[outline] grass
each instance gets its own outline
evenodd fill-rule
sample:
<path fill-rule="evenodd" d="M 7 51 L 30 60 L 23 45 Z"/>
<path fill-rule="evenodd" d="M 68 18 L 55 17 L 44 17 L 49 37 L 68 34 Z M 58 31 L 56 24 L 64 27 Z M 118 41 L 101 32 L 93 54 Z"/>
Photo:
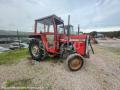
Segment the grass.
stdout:
<path fill-rule="evenodd" d="M 4 64 L 8 65 L 6 64 L 12 64 L 17 63 L 23 59 L 27 58 L 29 56 L 28 49 L 17 49 L 15 50 L 6 52 L 0 53 L 0 65 Z M 51 61 L 51 59 L 57 62 L 61 62 L 63 60 L 59 58 L 53 58 L 55 59 L 48 57 L 44 59 L 47 61 Z"/>
<path fill-rule="evenodd" d="M 18 90 L 29 90 L 27 88 L 31 83 L 31 79 L 25 79 L 21 80 L 13 81 L 7 80 L 6 85 L 6 87 L 20 87 L 22 88 Z"/>
<path fill-rule="evenodd" d="M 30 83 L 31 85 L 31 79 L 25 79 L 21 80 L 13 81 L 7 80 L 6 85 L 6 87 L 13 87 L 11 86 L 18 87 L 27 87 Z"/>
<path fill-rule="evenodd" d="M 6 52 L 0 53 L 0 65 L 3 64 L 11 64 L 19 62 L 20 60 L 28 57 L 29 56 L 28 51 L 28 49 L 17 49 L 15 50 Z"/>
<path fill-rule="evenodd" d="M 16 89 L 15 90 L 32 90 L 32 89 L 28 89 L 32 87 L 31 85 L 33 85 L 33 83 L 32 83 L 32 79 L 22 79 L 22 80 L 14 80 L 14 81 L 8 80 L 6 81 L 5 86 L 8 90 L 9 88 L 15 87 Z M 49 82 L 47 80 L 43 81 L 42 84 L 39 87 L 41 86 L 41 90 L 43 88 L 44 90 L 52 90 L 52 85 L 51 84 L 49 84 Z M 38 87 L 35 87 L 33 86 L 35 90 L 39 90 L 37 89 Z M 36 88 L 36 89 L 35 88 Z M 11 90 L 11 89 L 10 90 Z"/>

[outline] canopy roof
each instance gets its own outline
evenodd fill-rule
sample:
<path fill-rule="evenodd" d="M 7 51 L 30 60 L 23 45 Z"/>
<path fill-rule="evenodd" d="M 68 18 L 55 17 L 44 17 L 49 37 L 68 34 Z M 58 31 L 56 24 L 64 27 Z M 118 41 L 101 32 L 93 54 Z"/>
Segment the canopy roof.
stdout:
<path fill-rule="evenodd" d="M 46 17 L 44 17 L 36 20 L 40 23 L 47 24 L 47 25 L 51 25 L 52 24 L 51 19 L 52 21 L 52 17 L 54 19 L 56 24 L 62 24 L 64 21 L 59 17 L 55 15 L 51 15 Z"/>

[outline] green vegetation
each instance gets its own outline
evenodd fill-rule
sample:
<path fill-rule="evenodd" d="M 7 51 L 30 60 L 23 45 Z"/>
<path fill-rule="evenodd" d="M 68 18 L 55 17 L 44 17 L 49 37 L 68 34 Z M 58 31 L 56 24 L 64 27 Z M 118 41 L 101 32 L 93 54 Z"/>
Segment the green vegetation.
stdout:
<path fill-rule="evenodd" d="M 103 34 L 108 37 L 113 38 L 113 37 L 120 38 L 120 31 L 113 31 L 109 32 L 100 32 Z"/>
<path fill-rule="evenodd" d="M 30 85 L 33 85 L 34 88 L 37 88 L 34 90 L 36 90 L 36 89 L 39 90 L 37 89 L 39 87 L 34 87 L 33 83 L 32 83 L 32 79 L 23 79 L 21 80 L 17 80 L 11 81 L 13 80 L 7 80 L 5 84 L 5 86 L 7 89 L 14 87 L 16 87 L 16 90 L 29 90 L 29 88 L 33 87 Z M 40 86 L 41 86 L 41 90 L 42 88 L 42 86 L 44 90 L 52 90 L 52 85 L 46 80 L 42 82 Z M 32 90 L 31 88 L 30 90 Z M 10 90 L 11 90 L 12 89 L 10 89 Z"/>
<path fill-rule="evenodd" d="M 13 87 L 11 86 L 20 87 L 27 87 L 30 83 L 31 85 L 31 79 L 25 79 L 21 80 L 13 81 L 7 80 L 6 85 L 6 87 Z"/>
<path fill-rule="evenodd" d="M 28 51 L 28 49 L 17 49 L 15 50 L 6 52 L 0 53 L 0 65 L 3 64 L 11 64 L 19 62 L 20 60 L 28 57 L 29 56 Z"/>
<path fill-rule="evenodd" d="M 29 90 L 27 88 L 31 83 L 31 79 L 25 79 L 21 80 L 13 81 L 7 80 L 6 85 L 6 87 L 21 87 L 21 89 L 19 90 Z"/>
<path fill-rule="evenodd" d="M 119 31 L 115 31 L 103 32 L 98 32 L 96 31 L 90 32 L 90 36 L 91 35 L 94 37 L 96 37 L 98 33 L 100 33 L 104 35 L 105 37 L 114 38 L 112 37 L 119 38 L 120 40 L 120 29 Z"/>

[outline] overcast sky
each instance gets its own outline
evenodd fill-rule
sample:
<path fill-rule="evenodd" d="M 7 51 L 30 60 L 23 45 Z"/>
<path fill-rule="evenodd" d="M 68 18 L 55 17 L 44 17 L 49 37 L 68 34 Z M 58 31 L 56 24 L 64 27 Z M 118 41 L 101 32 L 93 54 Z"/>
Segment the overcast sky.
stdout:
<path fill-rule="evenodd" d="M 79 23 L 81 27 L 81 28 L 102 27 L 116 26 L 120 26 L 120 0 L 0 0 L 0 29 L 9 29 L 14 30 L 18 28 L 19 30 L 24 31 L 32 31 L 34 23 L 34 19 L 40 18 L 46 16 L 53 14 L 55 14 L 60 17 L 65 21 L 65 24 L 67 24 L 67 17 L 70 13 L 71 17 L 71 24 L 74 24 L 72 25 L 77 26 Z"/>

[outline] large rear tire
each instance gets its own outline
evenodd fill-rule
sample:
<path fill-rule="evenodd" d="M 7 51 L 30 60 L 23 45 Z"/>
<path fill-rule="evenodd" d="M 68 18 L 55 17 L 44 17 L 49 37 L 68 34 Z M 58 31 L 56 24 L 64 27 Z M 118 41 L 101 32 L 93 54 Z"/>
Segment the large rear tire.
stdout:
<path fill-rule="evenodd" d="M 83 65 L 84 61 L 82 57 L 78 54 L 72 54 L 70 55 L 69 55 L 66 61 L 68 67 L 70 71 L 77 71 L 81 69 Z"/>
<path fill-rule="evenodd" d="M 46 55 L 45 51 L 45 47 L 44 49 L 43 45 L 39 39 L 32 39 L 29 44 L 29 50 L 31 57 L 35 60 L 39 61 L 45 58 L 45 53 Z"/>

